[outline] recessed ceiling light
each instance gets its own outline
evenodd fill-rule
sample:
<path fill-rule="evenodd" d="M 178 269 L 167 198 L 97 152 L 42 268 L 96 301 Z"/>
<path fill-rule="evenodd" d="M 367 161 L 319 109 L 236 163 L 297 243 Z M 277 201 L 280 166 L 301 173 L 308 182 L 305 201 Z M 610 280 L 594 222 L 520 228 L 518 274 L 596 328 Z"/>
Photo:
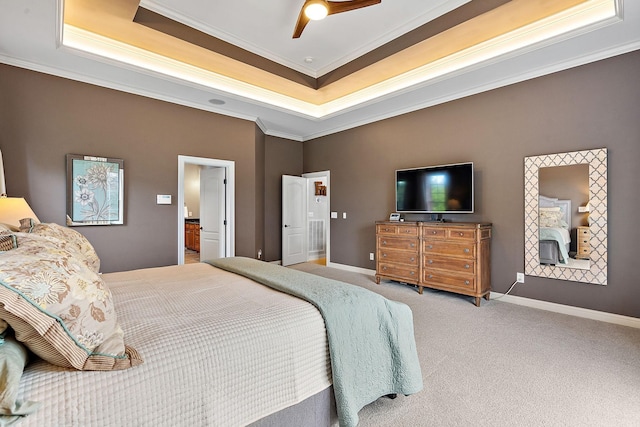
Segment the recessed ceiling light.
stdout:
<path fill-rule="evenodd" d="M 314 58 L 312 57 L 305 57 L 304 60 L 305 63 L 312 63 L 314 60 Z"/>
<path fill-rule="evenodd" d="M 213 98 L 215 99 L 210 99 L 208 102 L 214 105 L 223 105 L 227 102 L 226 101 L 219 99 L 217 99 Z"/>

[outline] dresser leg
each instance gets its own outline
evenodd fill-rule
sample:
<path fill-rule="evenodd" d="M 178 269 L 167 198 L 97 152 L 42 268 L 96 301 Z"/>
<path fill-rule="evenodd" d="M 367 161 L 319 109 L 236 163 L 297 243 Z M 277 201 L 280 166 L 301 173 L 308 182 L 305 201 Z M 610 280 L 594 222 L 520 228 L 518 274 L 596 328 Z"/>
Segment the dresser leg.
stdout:
<path fill-rule="evenodd" d="M 423 293 L 423 288 L 422 286 L 418 286 L 418 291 L 421 296 Z"/>
<path fill-rule="evenodd" d="M 380 282 L 380 276 L 376 275 L 375 278 L 376 285 L 377 283 L 379 286 Z"/>
<path fill-rule="evenodd" d="M 490 299 L 490 292 L 486 293 L 484 296 L 485 300 L 489 301 Z"/>
<path fill-rule="evenodd" d="M 475 297 L 475 305 L 478 307 L 480 307 L 481 299 L 481 297 Z"/>

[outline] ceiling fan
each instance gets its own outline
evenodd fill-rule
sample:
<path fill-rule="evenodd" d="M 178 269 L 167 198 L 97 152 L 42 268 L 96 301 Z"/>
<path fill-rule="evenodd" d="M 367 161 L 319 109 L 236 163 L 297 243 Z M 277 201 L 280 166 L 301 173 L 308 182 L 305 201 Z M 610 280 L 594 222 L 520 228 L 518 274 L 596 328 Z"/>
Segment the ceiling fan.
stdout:
<path fill-rule="evenodd" d="M 293 38 L 299 38 L 308 22 L 311 20 L 319 20 L 329 15 L 345 12 L 381 3 L 381 0 L 362 0 L 340 1 L 314 0 L 306 0 L 300 11 L 293 35 Z"/>

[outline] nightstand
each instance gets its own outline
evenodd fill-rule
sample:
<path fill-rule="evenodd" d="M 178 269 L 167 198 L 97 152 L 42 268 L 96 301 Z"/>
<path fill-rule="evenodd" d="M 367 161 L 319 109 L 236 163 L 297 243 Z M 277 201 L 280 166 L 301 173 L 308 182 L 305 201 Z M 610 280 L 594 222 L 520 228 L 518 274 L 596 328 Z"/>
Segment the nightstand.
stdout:
<path fill-rule="evenodd" d="M 577 252 L 575 258 L 578 259 L 590 259 L 590 230 L 589 226 L 577 226 Z"/>

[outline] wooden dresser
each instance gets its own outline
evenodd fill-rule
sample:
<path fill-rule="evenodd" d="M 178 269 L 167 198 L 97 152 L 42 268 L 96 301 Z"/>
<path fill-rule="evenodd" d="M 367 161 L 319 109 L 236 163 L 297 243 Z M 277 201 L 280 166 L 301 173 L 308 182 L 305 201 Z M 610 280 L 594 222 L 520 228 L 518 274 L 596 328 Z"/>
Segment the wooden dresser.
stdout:
<path fill-rule="evenodd" d="M 475 297 L 475 304 L 479 307 L 482 296 L 488 300 L 491 286 L 490 271 L 490 254 L 491 224 L 484 223 L 394 222 L 376 222 L 377 244 L 376 284 L 383 278 L 419 285 L 418 290 L 421 295 L 424 287 L 428 287 Z M 410 245 L 417 237 L 419 244 L 415 252 Z M 412 261 L 416 252 L 418 256 L 418 264 Z M 416 268 L 418 272 L 418 280 L 414 279 Z"/>
<path fill-rule="evenodd" d="M 376 258 L 376 283 L 380 283 L 380 278 L 384 278 L 412 284 L 418 284 L 420 276 L 420 259 L 419 254 L 420 238 L 420 229 L 417 222 L 378 222 L 376 225 L 376 239 L 377 243 Z"/>
<path fill-rule="evenodd" d="M 575 257 L 578 259 L 590 259 L 590 230 L 589 226 L 578 226 L 576 231 L 577 235 L 577 252 Z"/>

